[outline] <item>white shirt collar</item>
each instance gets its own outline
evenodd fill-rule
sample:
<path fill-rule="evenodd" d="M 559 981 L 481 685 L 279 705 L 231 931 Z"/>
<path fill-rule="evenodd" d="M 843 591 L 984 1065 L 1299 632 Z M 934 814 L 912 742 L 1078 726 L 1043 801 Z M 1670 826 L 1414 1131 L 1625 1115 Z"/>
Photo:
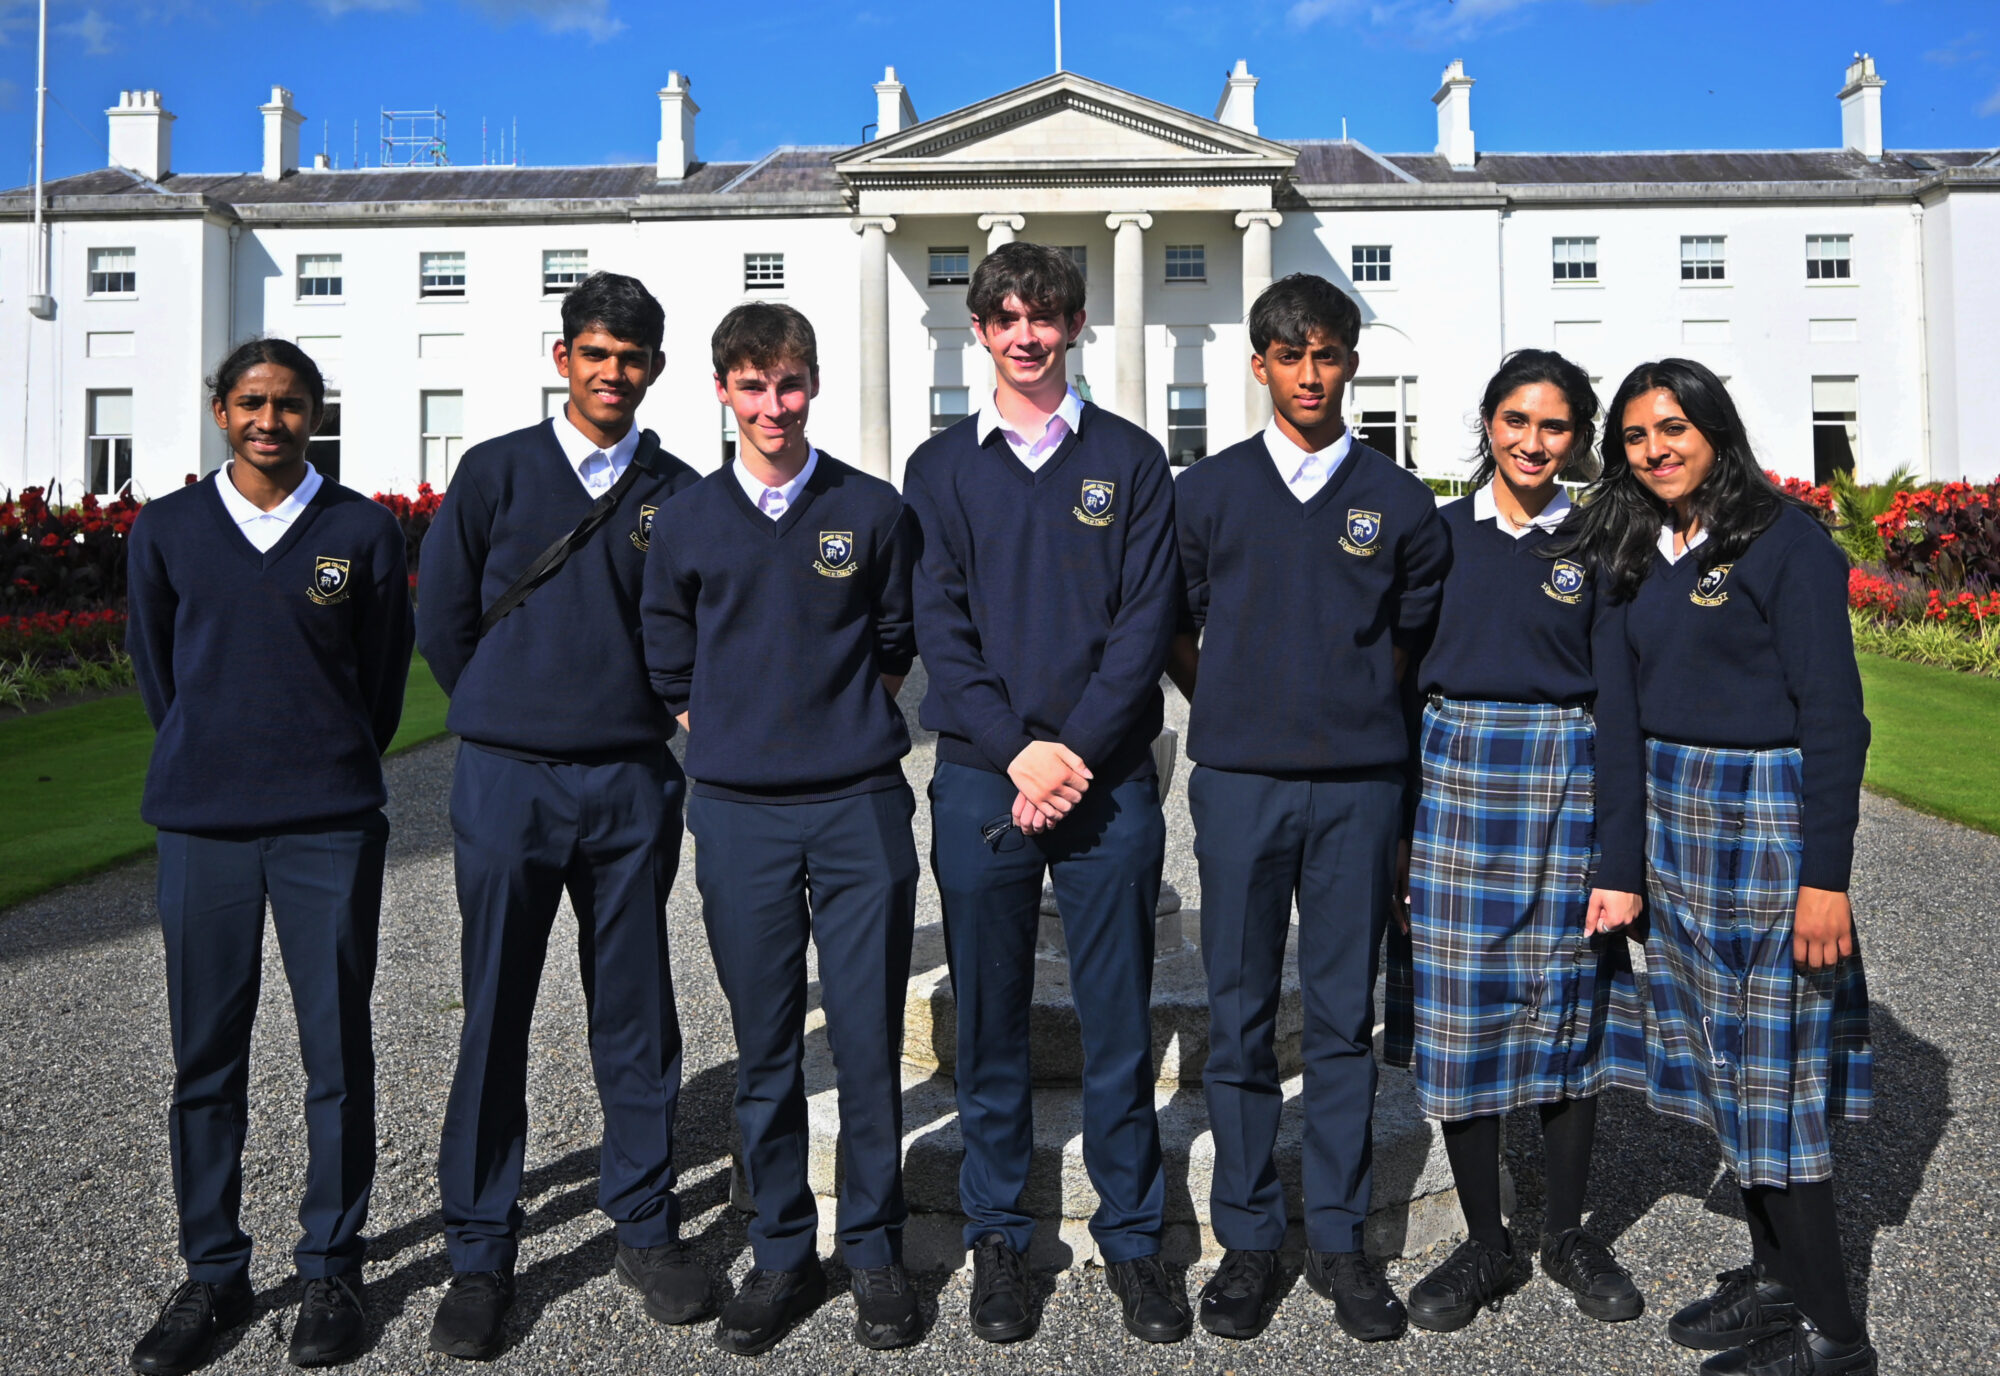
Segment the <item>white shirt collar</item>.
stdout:
<path fill-rule="evenodd" d="M 1675 548 L 1675 534 L 1673 522 L 1669 521 L 1662 525 L 1658 545 L 1660 552 L 1669 564 L 1677 563 L 1680 559 L 1706 541 L 1708 537 L 1706 529 L 1698 530 L 1692 538 L 1686 541 L 1684 548 L 1677 552 Z"/>
<path fill-rule="evenodd" d="M 1499 511 L 1493 492 L 1493 484 L 1488 482 L 1473 493 L 1473 517 L 1475 521 L 1494 520 L 1498 529 L 1518 539 L 1523 538 L 1532 530 L 1554 531 L 1572 508 L 1572 502 L 1566 490 L 1560 487 L 1542 512 L 1531 518 L 1527 526 L 1516 526 Z"/>
<path fill-rule="evenodd" d="M 976 424 L 976 441 L 983 445 L 997 429 L 1017 456 L 1034 467 L 1058 446 L 1067 434 L 1075 432 L 1080 426 L 1082 400 L 1073 387 L 1067 387 L 1064 397 L 1041 434 L 1031 439 L 1022 435 L 1005 421 L 997 406 L 997 393 L 989 393 L 981 405 Z"/>
<path fill-rule="evenodd" d="M 1354 441 L 1351 428 L 1343 428 L 1342 435 L 1331 444 L 1317 451 L 1306 450 L 1285 434 L 1274 417 L 1264 428 L 1263 435 L 1266 448 L 1277 468 L 1280 478 L 1300 501 L 1308 500 L 1323 488 L 1339 465 L 1349 455 Z"/>
<path fill-rule="evenodd" d="M 323 484 L 323 478 L 308 460 L 305 479 L 278 506 L 269 511 L 261 510 L 238 490 L 228 473 L 235 460 L 231 459 L 216 471 L 215 479 L 218 491 L 227 511 L 239 527 L 247 527 L 261 521 L 273 521 L 288 528 L 307 507 Z"/>
<path fill-rule="evenodd" d="M 765 510 L 761 499 L 767 491 L 775 491 L 784 498 L 784 507 L 778 512 L 780 516 L 795 503 L 798 495 L 817 466 L 817 448 L 809 448 L 807 460 L 797 475 L 790 481 L 777 488 L 768 488 L 762 481 L 751 475 L 740 456 L 731 461 L 731 470 L 750 503 L 761 511 Z"/>
<path fill-rule="evenodd" d="M 567 460 L 589 492 L 598 496 L 620 477 L 636 452 L 641 432 L 636 423 L 608 450 L 602 450 L 583 434 L 569 417 L 565 404 L 552 419 L 554 434 Z M 604 465 L 594 462 L 600 455 L 608 462 L 609 482 L 603 480 Z M 598 483 L 591 482 L 593 475 L 598 477 Z"/>

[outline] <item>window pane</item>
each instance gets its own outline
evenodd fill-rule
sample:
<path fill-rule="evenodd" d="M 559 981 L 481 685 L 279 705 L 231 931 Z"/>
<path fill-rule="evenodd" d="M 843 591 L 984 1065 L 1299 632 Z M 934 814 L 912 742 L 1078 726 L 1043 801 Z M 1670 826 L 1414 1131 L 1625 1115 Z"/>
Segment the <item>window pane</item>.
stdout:
<path fill-rule="evenodd" d="M 130 436 L 132 432 L 132 393 L 128 391 L 96 392 L 91 394 L 90 432 L 94 436 Z"/>
<path fill-rule="evenodd" d="M 461 252 L 435 252 L 420 254 L 422 294 L 460 296 L 464 294 L 466 279 L 465 253 Z"/>
<path fill-rule="evenodd" d="M 300 255 L 298 260 L 299 294 L 300 298 L 323 297 L 337 297 L 343 295 L 342 255 Z"/>
<path fill-rule="evenodd" d="M 1071 245 L 1069 246 L 1059 246 L 1059 251 L 1069 256 L 1077 268 L 1079 273 L 1088 278 L 1087 246 L 1081 245 Z"/>
<path fill-rule="evenodd" d="M 969 387 L 933 387 L 930 392 L 931 414 L 930 430 L 934 435 L 963 419 L 969 414 L 970 392 Z"/>
<path fill-rule="evenodd" d="M 580 283 L 588 273 L 587 251 L 578 250 L 546 250 L 543 254 L 543 288 L 545 292 L 564 292 Z"/>
<path fill-rule="evenodd" d="M 1857 378 L 1841 378 L 1816 377 L 1812 379 L 1812 409 L 1816 412 L 1858 412 L 1858 393 Z"/>
<path fill-rule="evenodd" d="M 749 289 L 782 289 L 785 283 L 784 256 L 780 253 L 745 253 L 744 258 L 744 288 Z"/>
<path fill-rule="evenodd" d="M 932 286 L 965 285 L 969 282 L 970 266 L 970 252 L 966 247 L 931 247 L 929 253 L 928 284 Z"/>
<path fill-rule="evenodd" d="M 127 293 L 136 292 L 136 251 L 131 248 L 92 249 L 89 254 L 89 278 L 88 291 L 92 294 Z"/>
<path fill-rule="evenodd" d="M 462 415 L 462 392 L 428 392 L 423 394 L 423 430 L 427 436 L 457 436 L 463 434 Z"/>
<path fill-rule="evenodd" d="M 1206 388 L 1201 385 L 1182 385 L 1168 387 L 1168 440 L 1167 449 L 1170 461 L 1174 466 L 1186 466 L 1206 456 Z"/>
<path fill-rule="evenodd" d="M 1205 281 L 1205 245 L 1168 245 L 1166 249 L 1165 270 L 1166 281 Z"/>

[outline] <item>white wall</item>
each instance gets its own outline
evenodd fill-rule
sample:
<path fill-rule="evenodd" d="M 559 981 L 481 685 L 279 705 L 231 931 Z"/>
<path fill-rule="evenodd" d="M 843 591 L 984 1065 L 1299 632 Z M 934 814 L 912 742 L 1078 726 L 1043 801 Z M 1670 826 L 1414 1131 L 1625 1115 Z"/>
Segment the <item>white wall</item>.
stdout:
<path fill-rule="evenodd" d="M 2000 193 L 1955 193 L 1926 207 L 1923 220 L 1924 241 L 1926 341 L 1930 376 L 1930 424 L 1935 477 L 1985 483 L 2000 475 L 2000 445 L 1984 413 L 1982 399 L 1991 396 L 1992 380 L 2000 374 L 2000 261 Z"/>

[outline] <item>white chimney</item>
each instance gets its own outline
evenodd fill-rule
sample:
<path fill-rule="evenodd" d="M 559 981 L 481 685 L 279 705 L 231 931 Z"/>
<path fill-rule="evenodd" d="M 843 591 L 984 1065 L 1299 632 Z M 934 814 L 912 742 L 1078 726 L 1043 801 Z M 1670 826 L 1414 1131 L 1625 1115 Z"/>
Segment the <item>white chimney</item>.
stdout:
<path fill-rule="evenodd" d="M 875 138 L 886 137 L 919 123 L 905 86 L 897 80 L 894 66 L 885 67 L 885 78 L 873 86 L 877 96 L 877 126 Z"/>
<path fill-rule="evenodd" d="M 695 144 L 695 118 L 700 109 L 691 96 L 691 79 L 676 71 L 670 71 L 666 85 L 658 92 L 661 109 L 661 134 L 657 147 L 657 176 L 660 181 L 681 181 L 696 161 Z"/>
<path fill-rule="evenodd" d="M 1446 158 L 1453 168 L 1470 169 L 1476 164 L 1475 143 L 1470 114 L 1470 93 L 1475 81 L 1465 75 L 1462 60 L 1453 60 L 1443 74 L 1440 87 L 1431 99 L 1437 107 L 1438 139 L 1436 153 Z"/>
<path fill-rule="evenodd" d="M 118 105 L 109 109 L 109 164 L 124 168 L 150 180 L 158 180 L 171 171 L 171 125 L 176 117 L 162 107 L 160 93 L 155 90 L 121 91 Z"/>
<path fill-rule="evenodd" d="M 299 170 L 299 129 L 306 117 L 292 105 L 292 92 L 280 86 L 272 86 L 270 102 L 259 108 L 263 118 L 263 152 L 262 175 L 265 180 L 277 181 Z"/>
<path fill-rule="evenodd" d="M 1883 153 L 1882 89 L 1886 83 L 1876 72 L 1872 56 L 1857 52 L 1846 71 L 1846 82 L 1839 94 L 1842 113 L 1843 145 L 1848 150 L 1858 152 L 1872 162 L 1880 161 Z"/>
<path fill-rule="evenodd" d="M 1254 105 L 1256 88 L 1259 80 L 1248 72 L 1246 60 L 1238 59 L 1233 70 L 1226 78 L 1225 86 L 1217 105 L 1214 118 L 1218 123 L 1255 135 L 1257 131 Z"/>

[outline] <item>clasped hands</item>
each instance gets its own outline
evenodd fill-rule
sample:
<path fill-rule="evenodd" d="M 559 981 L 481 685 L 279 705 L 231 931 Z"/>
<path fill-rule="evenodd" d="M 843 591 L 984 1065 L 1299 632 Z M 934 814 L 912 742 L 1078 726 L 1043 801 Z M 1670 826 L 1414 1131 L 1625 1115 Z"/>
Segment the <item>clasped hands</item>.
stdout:
<path fill-rule="evenodd" d="M 1060 742 L 1036 741 L 1023 748 L 1010 764 L 1007 773 L 1019 791 L 1012 807 L 1012 821 L 1024 834 L 1033 835 L 1051 830 L 1081 801 L 1093 776 L 1081 757 Z"/>

